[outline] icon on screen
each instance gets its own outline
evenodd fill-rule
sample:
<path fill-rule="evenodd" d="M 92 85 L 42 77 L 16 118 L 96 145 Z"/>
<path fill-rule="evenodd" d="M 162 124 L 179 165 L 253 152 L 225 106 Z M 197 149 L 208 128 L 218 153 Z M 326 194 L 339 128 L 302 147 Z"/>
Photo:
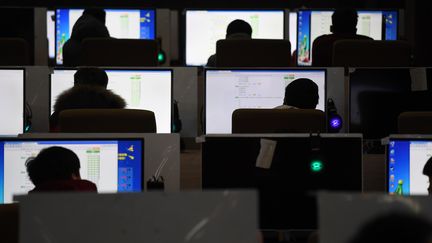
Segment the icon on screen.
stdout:
<path fill-rule="evenodd" d="M 392 184 L 395 180 L 395 176 L 393 174 L 391 175 L 390 176 L 390 182 L 392 182 Z"/>
<path fill-rule="evenodd" d="M 395 146 L 395 142 L 393 141 L 391 141 L 390 144 L 391 147 L 394 147 Z"/>
<path fill-rule="evenodd" d="M 394 158 L 390 158 L 390 163 L 394 164 L 395 163 L 395 159 Z"/>
<path fill-rule="evenodd" d="M 391 155 L 394 155 L 395 154 L 395 150 L 393 149 L 391 149 L 390 152 Z"/>

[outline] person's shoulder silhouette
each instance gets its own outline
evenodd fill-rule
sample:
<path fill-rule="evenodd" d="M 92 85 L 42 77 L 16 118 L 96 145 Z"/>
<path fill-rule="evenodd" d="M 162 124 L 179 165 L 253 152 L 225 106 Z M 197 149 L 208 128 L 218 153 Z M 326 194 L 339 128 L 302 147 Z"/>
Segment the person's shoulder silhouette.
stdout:
<path fill-rule="evenodd" d="M 226 35 L 225 39 L 229 40 L 236 39 L 243 40 L 252 39 L 252 28 L 250 24 L 243 20 L 237 19 L 233 21 L 227 26 Z M 205 66 L 212 67 L 216 67 L 216 60 L 217 58 L 216 53 L 208 58 L 207 65 Z"/>

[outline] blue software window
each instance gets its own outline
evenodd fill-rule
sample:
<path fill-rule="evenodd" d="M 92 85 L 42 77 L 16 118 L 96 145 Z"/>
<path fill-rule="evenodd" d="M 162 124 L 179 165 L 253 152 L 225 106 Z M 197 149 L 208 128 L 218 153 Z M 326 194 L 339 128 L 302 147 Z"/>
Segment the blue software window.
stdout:
<path fill-rule="evenodd" d="M 131 9 L 106 9 L 106 25 L 111 37 L 122 39 L 155 39 L 156 33 L 155 14 L 155 10 Z M 62 52 L 63 54 L 62 48 L 65 42 L 70 38 L 72 31 L 74 25 L 83 12 L 83 9 L 56 9 L 56 45 L 55 43 L 56 50 L 56 61 L 58 65 L 63 63 Z"/>
<path fill-rule="evenodd" d="M 432 155 L 432 141 L 422 140 L 391 140 L 388 146 L 387 157 L 387 179 L 388 191 L 390 194 L 405 195 L 424 195 L 428 194 L 429 178 L 425 175 L 423 175 L 423 169 L 426 163 Z"/>
<path fill-rule="evenodd" d="M 34 186 L 28 177 L 26 170 L 25 164 L 28 159 L 37 155 L 42 149 L 53 146 L 60 146 L 71 150 L 77 155 L 80 160 L 80 174 L 82 178 L 91 181 L 97 185 L 99 192 L 138 192 L 143 190 L 143 149 L 144 143 L 142 139 L 123 139 L 121 140 L 32 140 L 4 140 L 0 141 L 0 203 L 10 203 L 14 194 L 25 194 L 34 188 Z"/>

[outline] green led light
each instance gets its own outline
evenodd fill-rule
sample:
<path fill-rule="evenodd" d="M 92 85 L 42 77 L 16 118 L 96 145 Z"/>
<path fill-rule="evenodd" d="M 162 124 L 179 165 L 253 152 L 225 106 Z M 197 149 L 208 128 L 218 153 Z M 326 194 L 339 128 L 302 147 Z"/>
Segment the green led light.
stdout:
<path fill-rule="evenodd" d="M 165 59 L 165 57 L 163 53 L 158 53 L 158 60 L 159 62 L 163 62 Z"/>
<path fill-rule="evenodd" d="M 311 162 L 310 167 L 311 171 L 314 172 L 319 172 L 323 170 L 324 166 L 323 162 L 319 160 L 315 160 Z"/>

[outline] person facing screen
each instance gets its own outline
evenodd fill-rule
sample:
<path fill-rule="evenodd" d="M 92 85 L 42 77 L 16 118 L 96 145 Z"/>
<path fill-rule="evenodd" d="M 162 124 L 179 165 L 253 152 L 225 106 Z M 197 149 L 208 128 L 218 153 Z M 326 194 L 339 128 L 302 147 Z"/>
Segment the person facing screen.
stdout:
<path fill-rule="evenodd" d="M 368 40 L 373 40 L 372 38 L 365 36 L 356 34 L 357 32 L 358 15 L 356 10 L 352 9 L 336 9 L 332 15 L 332 25 L 330 26 L 330 30 L 333 34 L 319 36 L 314 40 L 312 48 L 312 65 L 315 66 L 326 67 L 332 65 L 333 45 L 336 41 L 345 39 Z"/>
<path fill-rule="evenodd" d="M 90 108 L 99 109 L 107 108 L 116 109 L 122 109 L 126 107 L 126 103 L 124 99 L 110 90 L 107 90 L 108 78 L 107 74 L 103 69 L 95 68 L 81 68 L 74 74 L 74 87 L 71 88 L 65 91 L 58 96 L 54 105 L 54 112 L 50 118 L 50 131 L 55 132 L 60 130 L 59 124 L 59 116 L 61 111 L 71 109 L 92 109 Z"/>
<path fill-rule="evenodd" d="M 432 195 L 432 184 L 431 186 L 432 178 L 432 157 L 428 159 L 423 169 L 423 174 L 429 178 L 429 182 L 428 191 L 429 195 Z"/>
<path fill-rule="evenodd" d="M 80 162 L 78 156 L 72 151 L 63 147 L 54 146 L 41 150 L 37 156 L 29 158 L 26 163 L 27 172 L 31 181 L 36 187 L 28 193 L 38 192 L 57 191 L 90 191 L 97 192 L 97 188 L 95 184 L 89 181 L 81 179 L 79 169 L 80 171 Z"/>
<path fill-rule="evenodd" d="M 312 80 L 305 78 L 301 78 L 293 81 L 286 86 L 285 91 L 285 95 L 283 105 L 274 108 L 277 109 L 315 109 L 318 103 L 319 99 L 318 86 Z"/>
<path fill-rule="evenodd" d="M 109 38 L 110 36 L 108 29 L 105 25 L 106 12 L 102 9 L 89 8 L 91 9 L 85 9 L 72 28 L 72 32 L 69 40 L 66 41 L 63 46 L 61 52 L 63 56 L 63 64 L 66 66 L 78 66 L 80 61 L 81 44 L 84 39 L 89 38 Z"/>
<path fill-rule="evenodd" d="M 243 20 L 237 19 L 236 19 L 229 24 L 227 28 L 226 35 L 226 39 L 229 40 L 236 39 L 241 40 L 245 40 L 252 39 L 252 28 L 249 23 Z M 211 56 L 210 56 L 207 62 L 207 66 L 212 67 L 216 67 L 216 54 L 215 54 Z"/>

